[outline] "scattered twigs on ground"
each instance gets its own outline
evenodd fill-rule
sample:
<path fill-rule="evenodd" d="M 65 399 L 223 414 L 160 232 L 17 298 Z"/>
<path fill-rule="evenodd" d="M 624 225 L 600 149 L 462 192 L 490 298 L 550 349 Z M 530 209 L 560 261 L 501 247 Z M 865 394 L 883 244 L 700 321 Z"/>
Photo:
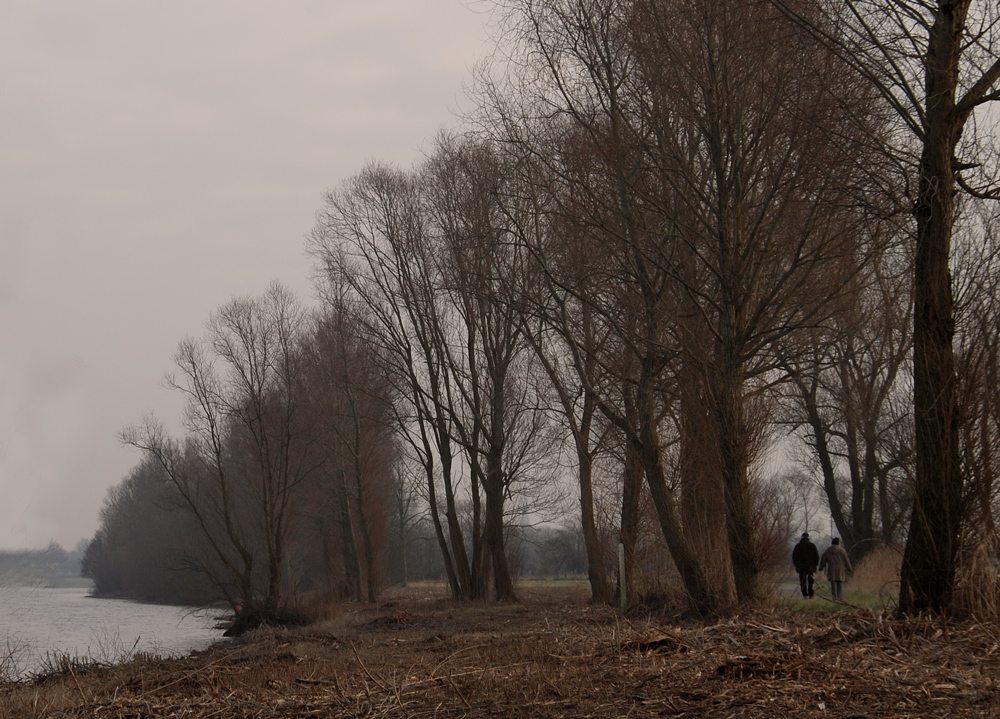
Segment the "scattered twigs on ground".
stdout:
<path fill-rule="evenodd" d="M 407 620 L 346 621 L 287 631 L 268 630 L 187 659 L 154 661 L 145 657 L 119 667 L 100 668 L 0 687 L 0 719 L 54 717 L 96 717 L 100 719 L 245 717 L 249 718 L 340 716 L 391 717 L 539 717 L 546 716 L 767 717 L 980 716 L 1000 713 L 1000 632 L 990 624 L 948 624 L 925 618 L 903 621 L 867 610 L 821 615 L 759 609 L 708 624 L 673 624 L 655 617 L 622 623 L 611 608 L 562 601 L 516 606 L 471 606 L 417 601 L 391 610 Z"/>

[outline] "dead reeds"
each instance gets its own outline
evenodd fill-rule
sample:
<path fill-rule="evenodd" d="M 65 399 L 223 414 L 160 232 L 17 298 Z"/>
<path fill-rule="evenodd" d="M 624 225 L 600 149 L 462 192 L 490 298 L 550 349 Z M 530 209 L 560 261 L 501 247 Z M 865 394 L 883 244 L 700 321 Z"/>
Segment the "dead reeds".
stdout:
<path fill-rule="evenodd" d="M 886 544 L 880 543 L 863 557 L 857 564 L 849 582 L 849 588 L 866 592 L 878 597 L 898 597 L 900 582 L 900 570 L 902 558 L 902 552 L 899 548 Z"/>
<path fill-rule="evenodd" d="M 565 601 L 534 601 L 521 605 L 457 605 L 445 601 L 397 602 L 377 610 L 358 607 L 326 623 L 296 630 L 262 630 L 187 659 L 138 662 L 70 677 L 60 676 L 0 689 L 0 718 L 47 717 L 269 717 L 355 716 L 378 717 L 702 716 L 741 717 L 981 716 L 1000 712 L 1000 636 L 993 625 L 970 622 L 950 625 L 927 619 L 903 621 L 876 612 L 856 611 L 818 616 L 761 608 L 710 624 L 674 623 L 663 617 L 623 620 L 610 608 Z"/>

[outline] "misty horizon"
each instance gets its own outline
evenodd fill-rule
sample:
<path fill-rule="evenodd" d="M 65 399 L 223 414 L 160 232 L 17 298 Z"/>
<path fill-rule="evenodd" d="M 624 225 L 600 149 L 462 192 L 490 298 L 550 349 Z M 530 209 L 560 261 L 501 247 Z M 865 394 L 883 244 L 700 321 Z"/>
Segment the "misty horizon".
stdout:
<path fill-rule="evenodd" d="M 119 443 L 119 431 L 152 411 L 173 425 L 179 422 L 181 401 L 161 385 L 179 340 L 201 334 L 211 312 L 234 296 L 259 294 L 275 279 L 309 302 L 312 291 L 304 242 L 324 193 L 372 157 L 409 165 L 439 128 L 452 123 L 484 37 L 485 16 L 460 0 L 414 4 L 391 0 L 362 6 L 348 2 L 245 3 L 148 5 L 108 0 L 69 6 L 47 1 L 8 3 L 0 14 L 0 56 L 6 69 L 0 78 L 6 109 L 1 125 L 0 224 L 4 261 L 0 266 L 0 314 L 5 340 L 0 358 L 0 493 L 0 547 L 14 550 L 45 547 L 51 540 L 69 549 L 93 534 L 107 489 L 120 481 L 140 456 Z"/>

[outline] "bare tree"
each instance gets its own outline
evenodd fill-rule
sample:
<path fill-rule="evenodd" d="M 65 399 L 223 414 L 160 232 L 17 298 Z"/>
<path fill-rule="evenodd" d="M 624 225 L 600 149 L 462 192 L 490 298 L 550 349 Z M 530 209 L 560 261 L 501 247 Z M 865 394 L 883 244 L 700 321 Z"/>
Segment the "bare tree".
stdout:
<path fill-rule="evenodd" d="M 513 285 L 519 274 L 504 241 L 503 219 L 496 206 L 499 165 L 487 146 L 468 140 L 442 136 L 434 153 L 419 171 L 407 174 L 384 167 L 369 167 L 337 193 L 331 193 L 313 236 L 312 250 L 322 261 L 328 283 L 347 288 L 366 309 L 371 339 L 383 346 L 382 358 L 390 367 L 402 404 L 397 404 L 397 426 L 410 449 L 425 468 L 430 513 L 455 597 L 484 597 L 487 578 L 492 575 L 498 599 L 514 599 L 513 581 L 503 549 L 507 499 L 527 490 L 545 452 L 540 451 L 544 418 L 529 363 L 531 352 L 523 337 Z M 463 492 L 471 507 L 470 527 L 463 527 L 459 510 Z M 444 523 L 438 496 L 439 481 L 444 493 Z M 468 484 L 460 489 L 464 469 Z"/>
<path fill-rule="evenodd" d="M 823 40 L 852 69 L 880 93 L 899 119 L 900 141 L 896 154 L 912 162 L 917 176 L 912 193 L 912 214 L 917 228 L 914 270 L 914 417 L 916 464 L 913 511 L 903 561 L 900 596 L 900 612 L 948 611 L 953 590 L 963 507 L 963 482 L 959 448 L 960 428 L 954 348 L 954 302 L 949 265 L 956 214 L 955 193 L 960 189 L 979 197 L 996 197 L 995 188 L 990 188 L 989 139 L 976 132 L 976 119 L 988 104 L 1000 99 L 1000 59 L 996 58 L 1000 18 L 996 4 L 987 0 L 941 0 L 934 2 L 871 0 L 846 0 L 836 14 L 822 5 L 805 8 L 782 0 L 771 2 Z"/>
<path fill-rule="evenodd" d="M 542 209 L 552 230 L 541 233 L 522 231 L 523 238 L 542 266 L 553 306 L 550 311 L 565 338 L 584 391 L 594 399 L 602 414 L 624 434 L 632 456 L 641 462 L 670 552 L 695 606 L 709 611 L 714 603 L 699 562 L 684 533 L 664 464 L 662 430 L 664 369 L 673 352 L 669 332 L 673 296 L 665 269 L 648 260 L 655 252 L 657 235 L 646 231 L 639 218 L 634 187 L 624 180 L 639 170 L 640 149 L 616 132 L 623 121 L 615 92 L 625 80 L 630 52 L 623 27 L 624 3 L 523 3 L 508 6 L 521 51 L 514 59 L 525 71 L 512 82 L 509 94 L 500 87 L 490 88 L 490 106 L 496 119 L 493 130 L 504 146 L 516 148 L 526 166 L 535 163 L 552 187 L 546 191 L 553 201 Z M 600 335 L 607 333 L 615 339 L 596 352 L 581 343 L 575 325 L 576 305 L 587 305 Z M 623 518 L 622 535 L 632 534 Z M 628 409 L 621 399 L 630 398 Z"/>
<path fill-rule="evenodd" d="M 515 598 L 513 579 L 504 547 L 505 502 L 519 492 L 528 491 L 537 499 L 545 478 L 546 435 L 542 430 L 547 420 L 532 364 L 534 356 L 523 332 L 522 318 L 526 276 L 525 261 L 511 241 L 511 229 L 498 201 L 506 175 L 502 159 L 489 143 L 472 136 L 441 139 L 425 171 L 429 212 L 440 235 L 445 280 L 460 324 L 461 344 L 446 345 L 454 386 L 462 400 L 453 426 L 468 456 L 473 486 L 481 486 L 485 500 L 483 508 L 483 538 L 489 554 L 497 600 L 508 601 Z M 541 475 L 542 482 L 529 483 L 533 475 Z M 478 511 L 473 491 L 473 512 Z"/>
<path fill-rule="evenodd" d="M 352 306 L 343 295 L 337 296 L 327 291 L 325 308 L 316 320 L 309 349 L 312 384 L 309 399 L 315 429 L 322 428 L 328 440 L 326 454 L 327 475 L 335 478 L 332 485 L 338 498 L 347 561 L 352 577 L 356 574 L 358 599 L 374 604 L 380 591 L 382 575 L 380 556 L 387 520 L 386 512 L 391 502 L 393 468 L 397 460 L 391 425 L 392 389 L 383 372 L 384 364 L 376 357 L 377 347 L 368 340 L 362 307 Z"/>
<path fill-rule="evenodd" d="M 1000 508 L 1000 488 L 997 481 L 1000 446 L 1000 285 L 1000 225 L 995 208 L 971 207 L 957 242 L 953 263 L 956 287 L 956 348 L 960 406 L 962 410 L 960 449 L 963 473 L 965 477 L 965 514 L 960 546 L 960 562 L 974 571 L 983 559 L 977 555 L 997 541 L 997 513 Z M 989 586 L 988 574 L 974 582 L 980 591 Z"/>
<path fill-rule="evenodd" d="M 423 467 L 429 512 L 454 597 L 476 599 L 479 565 L 469 556 L 458 508 L 461 476 L 449 405 L 452 400 L 451 379 L 444 350 L 446 304 L 436 257 L 418 184 L 413 174 L 374 164 L 327 196 L 311 236 L 310 251 L 321 263 L 322 280 L 335 288 L 348 287 L 367 309 L 371 324 L 365 335 L 380 345 L 401 404 L 396 405 L 396 418 L 402 440 Z M 473 526 L 473 543 L 479 528 Z"/>
<path fill-rule="evenodd" d="M 876 542 L 893 543 L 900 539 L 910 507 L 912 479 L 912 427 L 906 395 L 912 386 L 909 366 L 912 344 L 912 303 L 905 299 L 910 296 L 910 258 L 900 237 L 893 241 L 883 240 L 881 250 L 871 253 L 854 279 L 855 289 L 840 312 L 828 325 L 801 339 L 803 345 L 783 360 L 783 369 L 790 379 L 788 390 L 794 408 L 787 419 L 792 425 L 804 429 L 814 468 L 818 467 L 831 515 L 848 551 L 857 559 L 872 549 Z"/>
<path fill-rule="evenodd" d="M 575 452 L 582 532 L 587 553 L 588 577 L 591 587 L 591 597 L 594 602 L 609 602 L 612 597 L 605 564 L 605 548 L 600 540 L 595 513 L 595 501 L 593 478 L 595 458 L 602 448 L 596 425 L 597 415 L 597 404 L 592 393 L 585 392 L 571 363 L 564 360 L 570 354 L 562 335 L 547 316 L 533 317 L 524 312 L 521 319 L 525 323 L 524 334 L 549 380 L 558 400 L 559 414 L 569 433 Z M 580 309 L 578 338 L 586 348 L 582 355 L 588 375 L 595 375 L 597 368 L 594 358 L 598 352 L 593 323 L 589 321 L 590 308 L 583 305 Z M 537 306 L 549 304 L 538 298 Z"/>
<path fill-rule="evenodd" d="M 852 262 L 859 215 L 847 208 L 868 174 L 860 157 L 869 157 L 872 127 L 854 121 L 870 98 L 835 73 L 827 52 L 763 3 L 664 3 L 617 0 L 526 1 L 508 4 L 519 42 L 517 92 L 527 89 L 534 106 L 494 92 L 502 134 L 548 167 L 565 189 L 554 194 L 560 212 L 592 237 L 593 252 L 602 263 L 585 298 L 600 316 L 616 321 L 622 346 L 635 353 L 637 426 L 632 427 L 666 536 L 692 596 L 704 595 L 702 571 L 684 534 L 663 474 L 660 422 L 669 385 L 692 390 L 682 412 L 686 440 L 699 437 L 719 454 L 698 469 L 687 452 L 689 499 L 715 492 L 724 499 L 726 537 L 736 595 L 741 601 L 756 596 L 760 571 L 749 468 L 762 427 L 751 425 L 752 411 L 776 367 L 773 347 L 781 339 L 816 324 L 831 313 L 856 266 Z M 550 275 L 563 292 L 583 294 L 560 276 L 549 254 Z M 620 290 L 617 307 L 606 301 Z M 695 433 L 696 420 L 704 409 L 706 415 Z M 601 408 L 622 415 L 606 401 Z"/>
<path fill-rule="evenodd" d="M 612 598 L 606 570 L 606 550 L 598 533 L 593 478 L 595 460 L 603 449 L 598 426 L 599 413 L 594 395 L 585 391 L 578 377 L 564 331 L 567 325 L 572 325 L 574 341 L 583 345 L 582 359 L 588 376 L 596 377 L 600 370 L 596 359 L 609 335 L 588 304 L 567 296 L 560 302 L 554 299 L 532 248 L 550 243 L 558 232 L 543 215 L 543 208 L 551 200 L 545 196 L 554 189 L 544 167 L 509 152 L 505 172 L 508 178 L 497 198 L 519 257 L 521 272 L 505 291 L 515 307 L 523 338 L 532 351 L 554 394 L 549 404 L 568 434 L 575 460 L 582 532 L 587 553 L 588 574 L 593 602 L 606 602 Z M 581 259 L 581 270 L 587 264 Z"/>
<path fill-rule="evenodd" d="M 229 602 L 274 615 L 281 610 L 287 535 L 294 511 L 296 490 L 315 468 L 307 449 L 312 437 L 301 416 L 296 399 L 301 374 L 297 351 L 304 316 L 298 302 L 287 290 L 275 282 L 262 297 L 234 299 L 211 316 L 205 340 L 183 340 L 175 356 L 179 374 L 168 376 L 168 385 L 186 395 L 185 427 L 188 433 L 183 444 L 169 437 L 155 418 L 122 431 L 123 441 L 145 451 L 159 464 L 185 510 L 191 514 L 225 574 Z"/>

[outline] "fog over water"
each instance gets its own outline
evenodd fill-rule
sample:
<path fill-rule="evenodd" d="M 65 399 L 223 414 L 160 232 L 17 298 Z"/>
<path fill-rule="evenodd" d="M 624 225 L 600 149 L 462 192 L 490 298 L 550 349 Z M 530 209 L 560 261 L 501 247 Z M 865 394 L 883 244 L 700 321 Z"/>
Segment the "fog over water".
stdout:
<path fill-rule="evenodd" d="M 180 401 L 160 385 L 179 340 L 199 333 L 210 313 L 235 295 L 259 294 L 276 278 L 308 300 L 310 266 L 302 248 L 325 190 L 335 186 L 373 157 L 410 166 L 439 128 L 451 124 L 484 42 L 488 17 L 481 2 L 457 0 L 292 0 L 280 3 L 246 0 L 148 2 L 144 0 L 9 0 L 0 6 L 0 260 L 0 549 L 39 548 L 54 539 L 68 549 L 95 531 L 103 495 L 138 460 L 135 453 L 118 445 L 117 431 L 152 410 L 176 426 Z"/>

